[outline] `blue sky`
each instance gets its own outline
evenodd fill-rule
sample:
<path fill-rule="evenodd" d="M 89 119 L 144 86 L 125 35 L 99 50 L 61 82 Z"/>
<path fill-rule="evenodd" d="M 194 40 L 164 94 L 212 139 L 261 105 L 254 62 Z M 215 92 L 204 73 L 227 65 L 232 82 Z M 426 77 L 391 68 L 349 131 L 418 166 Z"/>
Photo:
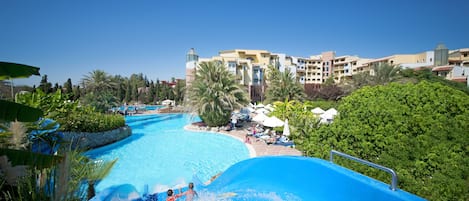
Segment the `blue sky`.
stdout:
<path fill-rule="evenodd" d="M 185 55 L 190 48 L 195 48 L 200 57 L 210 57 L 218 54 L 219 50 L 236 49 L 262 49 L 294 56 L 308 56 L 331 50 L 336 51 L 336 55 L 355 55 L 368 58 L 377 58 L 399 53 L 417 53 L 435 48 L 438 43 L 444 43 L 450 49 L 469 48 L 469 23 L 468 18 L 469 0 L 451 0 L 443 1 L 427 0 L 359 0 L 355 1 L 273 0 L 260 0 L 218 1 L 214 0 L 182 1 L 178 0 L 168 1 L 94 1 L 90 0 L 72 1 L 46 1 L 2 0 L 0 4 L 0 61 L 23 63 L 40 67 L 42 75 L 47 74 L 50 82 L 62 84 L 70 77 L 75 85 L 89 72 L 99 69 L 113 75 L 129 76 L 133 73 L 143 73 L 150 79 L 168 80 L 172 77 L 185 78 Z M 27 79 L 15 80 L 15 84 L 39 84 L 40 76 Z"/>

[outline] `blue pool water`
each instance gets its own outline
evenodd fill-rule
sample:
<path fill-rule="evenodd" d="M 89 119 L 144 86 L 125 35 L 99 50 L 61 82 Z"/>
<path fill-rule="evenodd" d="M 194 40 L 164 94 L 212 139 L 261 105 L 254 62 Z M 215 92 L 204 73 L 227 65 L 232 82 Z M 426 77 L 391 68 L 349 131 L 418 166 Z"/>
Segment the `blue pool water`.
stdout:
<path fill-rule="evenodd" d="M 242 160 L 249 158 L 249 153 L 243 142 L 225 135 L 205 132 L 190 132 L 182 128 L 193 121 L 188 115 L 178 114 L 159 114 L 146 116 L 134 116 L 126 117 L 126 122 L 132 129 L 132 135 L 128 138 L 119 142 L 87 152 L 90 157 L 102 160 L 107 160 L 119 159 L 109 175 L 96 186 L 98 192 L 111 186 L 126 183 L 135 186 L 140 193 L 148 190 L 144 188 L 147 184 L 149 193 L 165 190 L 176 185 L 190 182 L 195 174 L 203 181 L 207 181 L 213 176 L 225 170 L 232 165 Z"/>
<path fill-rule="evenodd" d="M 145 108 L 147 110 L 155 110 L 163 107 L 165 106 L 157 105 L 146 105 Z"/>
<path fill-rule="evenodd" d="M 247 150 L 241 141 L 223 135 L 210 133 L 195 133 L 182 130 L 182 126 L 190 122 L 186 115 L 165 114 L 161 115 L 141 117 L 127 117 L 127 122 L 134 129 L 132 137 L 121 142 L 89 152 L 90 155 L 105 160 L 119 158 L 119 162 L 110 175 L 98 185 L 98 195 L 91 201 L 130 200 L 145 200 L 145 193 L 152 194 L 160 200 L 166 200 L 165 191 L 170 187 L 174 188 L 176 184 L 186 183 L 192 180 L 195 184 L 195 189 L 199 195 L 199 201 L 218 201 L 222 200 L 239 201 L 338 201 L 346 200 L 367 201 L 421 201 L 426 200 L 400 189 L 395 191 L 391 190 L 389 185 L 345 168 L 331 162 L 316 158 L 285 156 L 276 156 L 249 158 Z M 224 172 L 208 186 L 204 184 L 210 177 L 220 172 Z M 148 190 L 142 187 L 146 184 L 150 186 Z M 197 177 L 192 177 L 195 172 Z"/>

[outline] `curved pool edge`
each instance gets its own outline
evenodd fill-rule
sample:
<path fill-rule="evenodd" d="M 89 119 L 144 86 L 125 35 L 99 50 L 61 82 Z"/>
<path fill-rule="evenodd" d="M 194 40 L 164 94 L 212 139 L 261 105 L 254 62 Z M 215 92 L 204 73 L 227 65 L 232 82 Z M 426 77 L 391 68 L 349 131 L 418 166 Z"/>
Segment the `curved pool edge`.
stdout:
<path fill-rule="evenodd" d="M 253 146 L 250 144 L 245 143 L 244 140 L 238 137 L 233 135 L 227 134 L 221 132 L 202 130 L 200 130 L 190 124 L 189 124 L 185 126 L 184 125 L 184 130 L 190 131 L 193 132 L 198 132 L 211 133 L 224 135 L 235 139 L 240 141 L 245 145 L 249 152 L 249 157 L 252 158 L 257 157 L 257 154 Z"/>
<path fill-rule="evenodd" d="M 187 114 L 150 114 L 152 115 L 130 116 L 126 117 L 126 122 L 128 126 L 132 127 L 132 135 L 124 140 L 95 149 L 89 150 L 85 153 L 89 158 L 97 159 L 103 155 L 109 156 L 108 159 L 112 159 L 119 158 L 119 161 L 109 176 L 97 183 L 96 187 L 97 193 L 111 186 L 126 183 L 133 185 L 137 188 L 139 192 L 145 192 L 146 186 L 150 187 L 150 192 L 159 192 L 159 189 L 172 187 L 177 184 L 183 184 L 184 182 L 191 181 L 196 173 L 203 181 L 209 181 L 213 176 L 219 174 L 224 171 L 232 165 L 242 160 L 248 159 L 253 156 L 249 149 L 242 145 L 245 143 L 223 135 L 217 135 L 216 133 L 204 132 L 198 133 L 184 129 L 184 126 L 191 123 L 193 119 L 187 118 Z M 194 161 L 190 156 L 188 162 L 177 164 L 181 171 L 172 168 L 167 171 L 160 168 L 157 172 L 161 172 L 166 175 L 172 174 L 171 178 L 169 179 L 159 173 L 139 174 L 146 171 L 138 171 L 138 174 L 141 179 L 128 178 L 127 172 L 120 172 L 121 167 L 118 163 L 124 161 L 129 161 L 128 153 L 124 153 L 125 157 L 118 155 L 113 155 L 113 150 L 122 147 L 129 147 L 133 154 L 141 152 L 134 150 L 135 144 L 142 145 L 148 145 L 144 147 L 166 147 L 168 143 L 180 145 L 178 140 L 174 141 L 174 133 L 184 142 L 189 142 L 188 146 L 184 145 L 177 150 L 190 150 L 181 154 L 175 154 L 178 156 L 199 154 L 203 153 L 205 156 L 196 156 Z M 159 161 L 159 159 L 146 160 L 149 159 L 140 153 L 138 156 L 130 157 L 131 160 L 142 160 L 142 163 L 132 163 L 132 168 L 126 169 L 144 169 L 136 166 L 152 167 L 150 172 L 155 172 L 153 166 L 145 161 Z M 202 150 L 194 151 L 189 147 L 194 143 L 202 146 Z M 224 153 L 221 158 L 217 158 L 206 152 L 210 152 L 216 155 L 220 153 Z M 153 140 L 140 140 L 146 136 L 153 137 Z M 205 168 L 203 166 L 211 163 L 216 163 Z M 220 143 L 211 140 L 220 139 Z M 203 142 L 207 142 L 210 144 L 205 146 Z M 150 131 L 149 135 L 143 134 Z M 146 153 L 152 153 L 154 152 L 144 151 Z M 165 154 L 165 156 L 170 156 L 172 154 Z M 228 160 L 230 164 L 225 164 Z M 187 161 L 185 160 L 175 160 L 178 161 Z M 154 140 L 157 138 L 161 140 Z M 207 147 L 215 149 L 208 149 Z M 157 125 L 153 124 L 161 123 Z"/>

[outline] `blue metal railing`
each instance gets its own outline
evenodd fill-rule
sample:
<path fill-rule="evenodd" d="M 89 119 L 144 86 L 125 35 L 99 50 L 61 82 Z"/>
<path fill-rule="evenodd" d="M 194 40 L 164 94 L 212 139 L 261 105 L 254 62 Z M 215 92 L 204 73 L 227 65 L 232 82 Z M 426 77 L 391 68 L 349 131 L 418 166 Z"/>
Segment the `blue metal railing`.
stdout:
<path fill-rule="evenodd" d="M 331 150 L 330 153 L 330 160 L 333 164 L 333 157 L 334 155 L 338 155 L 351 160 L 370 166 L 381 170 L 387 172 L 391 174 L 392 178 L 390 189 L 394 191 L 397 189 L 398 178 L 396 172 L 390 168 L 379 165 L 362 159 L 337 151 L 333 150 Z"/>

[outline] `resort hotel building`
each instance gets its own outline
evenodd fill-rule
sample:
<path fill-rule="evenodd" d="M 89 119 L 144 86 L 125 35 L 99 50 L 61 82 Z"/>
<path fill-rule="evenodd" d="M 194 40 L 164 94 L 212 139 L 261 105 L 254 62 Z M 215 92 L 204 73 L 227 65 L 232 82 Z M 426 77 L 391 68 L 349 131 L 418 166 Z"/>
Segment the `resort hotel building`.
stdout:
<path fill-rule="evenodd" d="M 194 49 L 190 49 L 186 56 L 186 84 L 190 85 L 193 80 L 199 63 L 207 61 L 217 61 L 222 62 L 229 71 L 234 74 L 239 83 L 246 87 L 252 101 L 263 101 L 266 88 L 266 71 L 270 65 L 278 69 L 282 72 L 288 69 L 304 87 L 306 94 L 309 95 L 320 89 L 327 79 L 333 79 L 335 83 L 339 83 L 345 79 L 352 77 L 355 74 L 363 72 L 374 74 L 373 68 L 382 64 L 387 63 L 393 65 L 398 65 L 405 69 L 407 68 L 414 69 L 431 68 L 434 73 L 447 79 L 465 83 L 469 86 L 468 76 L 469 72 L 469 48 L 453 50 L 448 50 L 444 45 L 440 44 L 435 49 L 415 54 L 398 54 L 376 59 L 364 58 L 348 55 L 338 56 L 332 51 L 323 52 L 318 55 L 314 55 L 307 57 L 299 57 L 287 55 L 284 53 L 274 53 L 264 50 L 253 50 L 237 49 L 220 51 L 219 54 L 210 58 L 199 58 Z"/>

